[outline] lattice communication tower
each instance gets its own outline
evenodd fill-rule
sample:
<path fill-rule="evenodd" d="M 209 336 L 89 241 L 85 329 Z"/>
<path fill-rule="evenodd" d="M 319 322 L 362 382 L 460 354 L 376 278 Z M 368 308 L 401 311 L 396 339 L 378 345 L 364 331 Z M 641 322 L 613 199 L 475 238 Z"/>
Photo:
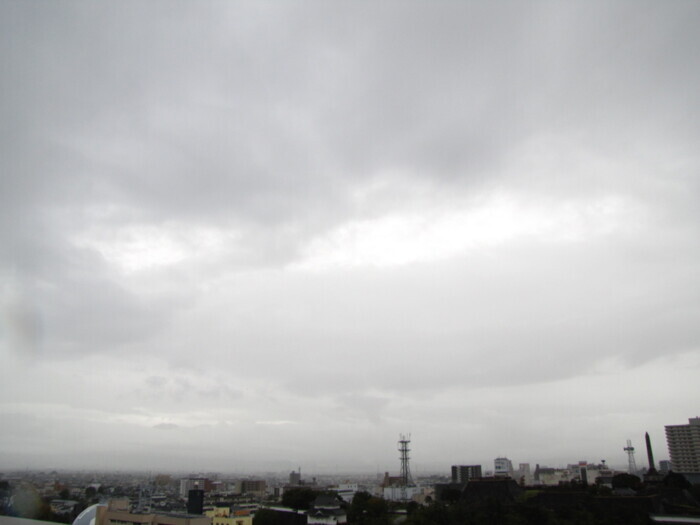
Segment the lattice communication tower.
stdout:
<path fill-rule="evenodd" d="M 629 474 L 637 475 L 637 469 L 634 454 L 635 449 L 632 445 L 631 440 L 627 439 L 627 446 L 623 449 L 628 455 L 628 470 Z"/>
<path fill-rule="evenodd" d="M 406 487 L 413 484 L 413 483 L 410 471 L 409 460 L 409 455 L 410 433 L 408 436 L 404 435 L 400 435 L 400 439 L 398 443 L 399 447 L 401 466 L 401 478 L 402 486 Z"/>

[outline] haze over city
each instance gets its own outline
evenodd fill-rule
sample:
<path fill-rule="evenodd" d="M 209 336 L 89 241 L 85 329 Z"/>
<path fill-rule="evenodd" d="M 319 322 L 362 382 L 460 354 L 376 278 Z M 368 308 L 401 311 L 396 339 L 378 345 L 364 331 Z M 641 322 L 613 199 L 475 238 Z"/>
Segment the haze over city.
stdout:
<path fill-rule="evenodd" d="M 491 464 L 496 456 L 555 466 L 587 459 L 624 467 L 627 438 L 641 449 L 648 430 L 658 459 L 667 459 L 663 427 L 699 415 L 700 383 L 700 147 L 700 5 L 696 2 L 167 2 L 4 2 L 0 8 L 0 467 L 177 470 L 288 470 L 301 465 L 305 472 L 381 472 L 398 469 L 398 434 L 411 433 L 413 472 L 446 471 L 453 464 Z"/>

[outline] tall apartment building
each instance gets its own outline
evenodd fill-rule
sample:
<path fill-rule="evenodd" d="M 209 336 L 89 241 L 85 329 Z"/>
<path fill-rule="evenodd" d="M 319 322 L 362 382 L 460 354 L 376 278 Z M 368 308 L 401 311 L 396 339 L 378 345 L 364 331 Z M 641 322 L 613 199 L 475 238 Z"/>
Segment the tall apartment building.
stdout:
<path fill-rule="evenodd" d="M 451 467 L 452 479 L 452 483 L 467 483 L 471 479 L 481 478 L 482 474 L 481 465 L 454 465 Z"/>
<path fill-rule="evenodd" d="M 700 417 L 689 418 L 689 423 L 685 425 L 669 425 L 665 426 L 667 442 L 671 463 L 671 467 L 675 472 L 686 473 L 700 473 Z"/>

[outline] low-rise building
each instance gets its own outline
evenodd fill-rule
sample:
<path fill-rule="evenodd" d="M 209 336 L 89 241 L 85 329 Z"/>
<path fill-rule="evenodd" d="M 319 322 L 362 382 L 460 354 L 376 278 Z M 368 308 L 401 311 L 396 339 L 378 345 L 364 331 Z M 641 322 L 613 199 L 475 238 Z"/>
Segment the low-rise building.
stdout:
<path fill-rule="evenodd" d="M 359 491 L 359 485 L 356 483 L 341 483 L 334 489 L 342 500 L 347 503 L 351 503 L 353 499 L 355 494 Z"/>
<path fill-rule="evenodd" d="M 345 510 L 341 509 L 339 502 L 335 497 L 324 494 L 317 496 L 307 514 L 307 525 L 341 525 L 347 523 L 347 516 Z"/>
<path fill-rule="evenodd" d="M 78 506 L 79 502 L 74 500 L 57 499 L 53 499 L 50 503 L 51 512 L 56 515 L 66 517 L 70 517 L 74 518 L 77 514 Z"/>
<path fill-rule="evenodd" d="M 665 474 L 669 473 L 672 469 L 672 466 L 670 460 L 660 460 L 659 463 L 659 471 L 661 474 Z"/>
<path fill-rule="evenodd" d="M 205 509 L 204 515 L 211 518 L 211 525 L 252 525 L 253 516 L 249 510 L 244 510 L 232 511 L 230 507 L 217 507 Z"/>
<path fill-rule="evenodd" d="M 212 525 L 212 518 L 207 516 L 199 515 L 167 513 L 146 513 L 140 514 L 130 512 L 124 509 L 122 501 L 114 502 L 110 501 L 106 506 L 98 506 L 96 510 L 95 525 Z"/>
<path fill-rule="evenodd" d="M 189 494 L 189 490 L 201 490 L 205 492 L 211 491 L 213 486 L 211 481 L 206 478 L 185 478 L 180 480 L 180 488 L 179 492 L 182 499 L 187 499 Z"/>
<path fill-rule="evenodd" d="M 421 495 L 423 490 L 422 488 L 414 485 L 406 486 L 393 485 L 388 487 L 383 487 L 383 498 L 390 501 L 412 501 Z"/>
<path fill-rule="evenodd" d="M 534 475 L 534 484 L 539 485 L 552 486 L 571 481 L 572 477 L 572 472 L 568 469 L 552 468 L 544 466 L 540 467 L 539 463 L 536 467 Z"/>
<path fill-rule="evenodd" d="M 266 493 L 267 489 L 267 484 L 265 480 L 254 480 L 249 479 L 245 480 L 241 480 L 237 481 L 235 486 L 235 490 L 238 494 L 251 495 L 260 498 L 264 497 Z"/>

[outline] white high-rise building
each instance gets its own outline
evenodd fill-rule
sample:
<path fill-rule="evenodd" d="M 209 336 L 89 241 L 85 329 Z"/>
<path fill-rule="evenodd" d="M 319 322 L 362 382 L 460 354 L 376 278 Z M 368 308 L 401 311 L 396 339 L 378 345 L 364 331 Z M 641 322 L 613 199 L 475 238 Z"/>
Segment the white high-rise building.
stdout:
<path fill-rule="evenodd" d="M 494 460 L 494 476 L 511 476 L 513 469 L 511 460 L 505 457 L 499 457 Z"/>
<path fill-rule="evenodd" d="M 665 426 L 666 435 L 672 470 L 681 473 L 700 473 L 700 417 L 689 418 L 689 423 L 685 425 L 669 425 Z"/>

